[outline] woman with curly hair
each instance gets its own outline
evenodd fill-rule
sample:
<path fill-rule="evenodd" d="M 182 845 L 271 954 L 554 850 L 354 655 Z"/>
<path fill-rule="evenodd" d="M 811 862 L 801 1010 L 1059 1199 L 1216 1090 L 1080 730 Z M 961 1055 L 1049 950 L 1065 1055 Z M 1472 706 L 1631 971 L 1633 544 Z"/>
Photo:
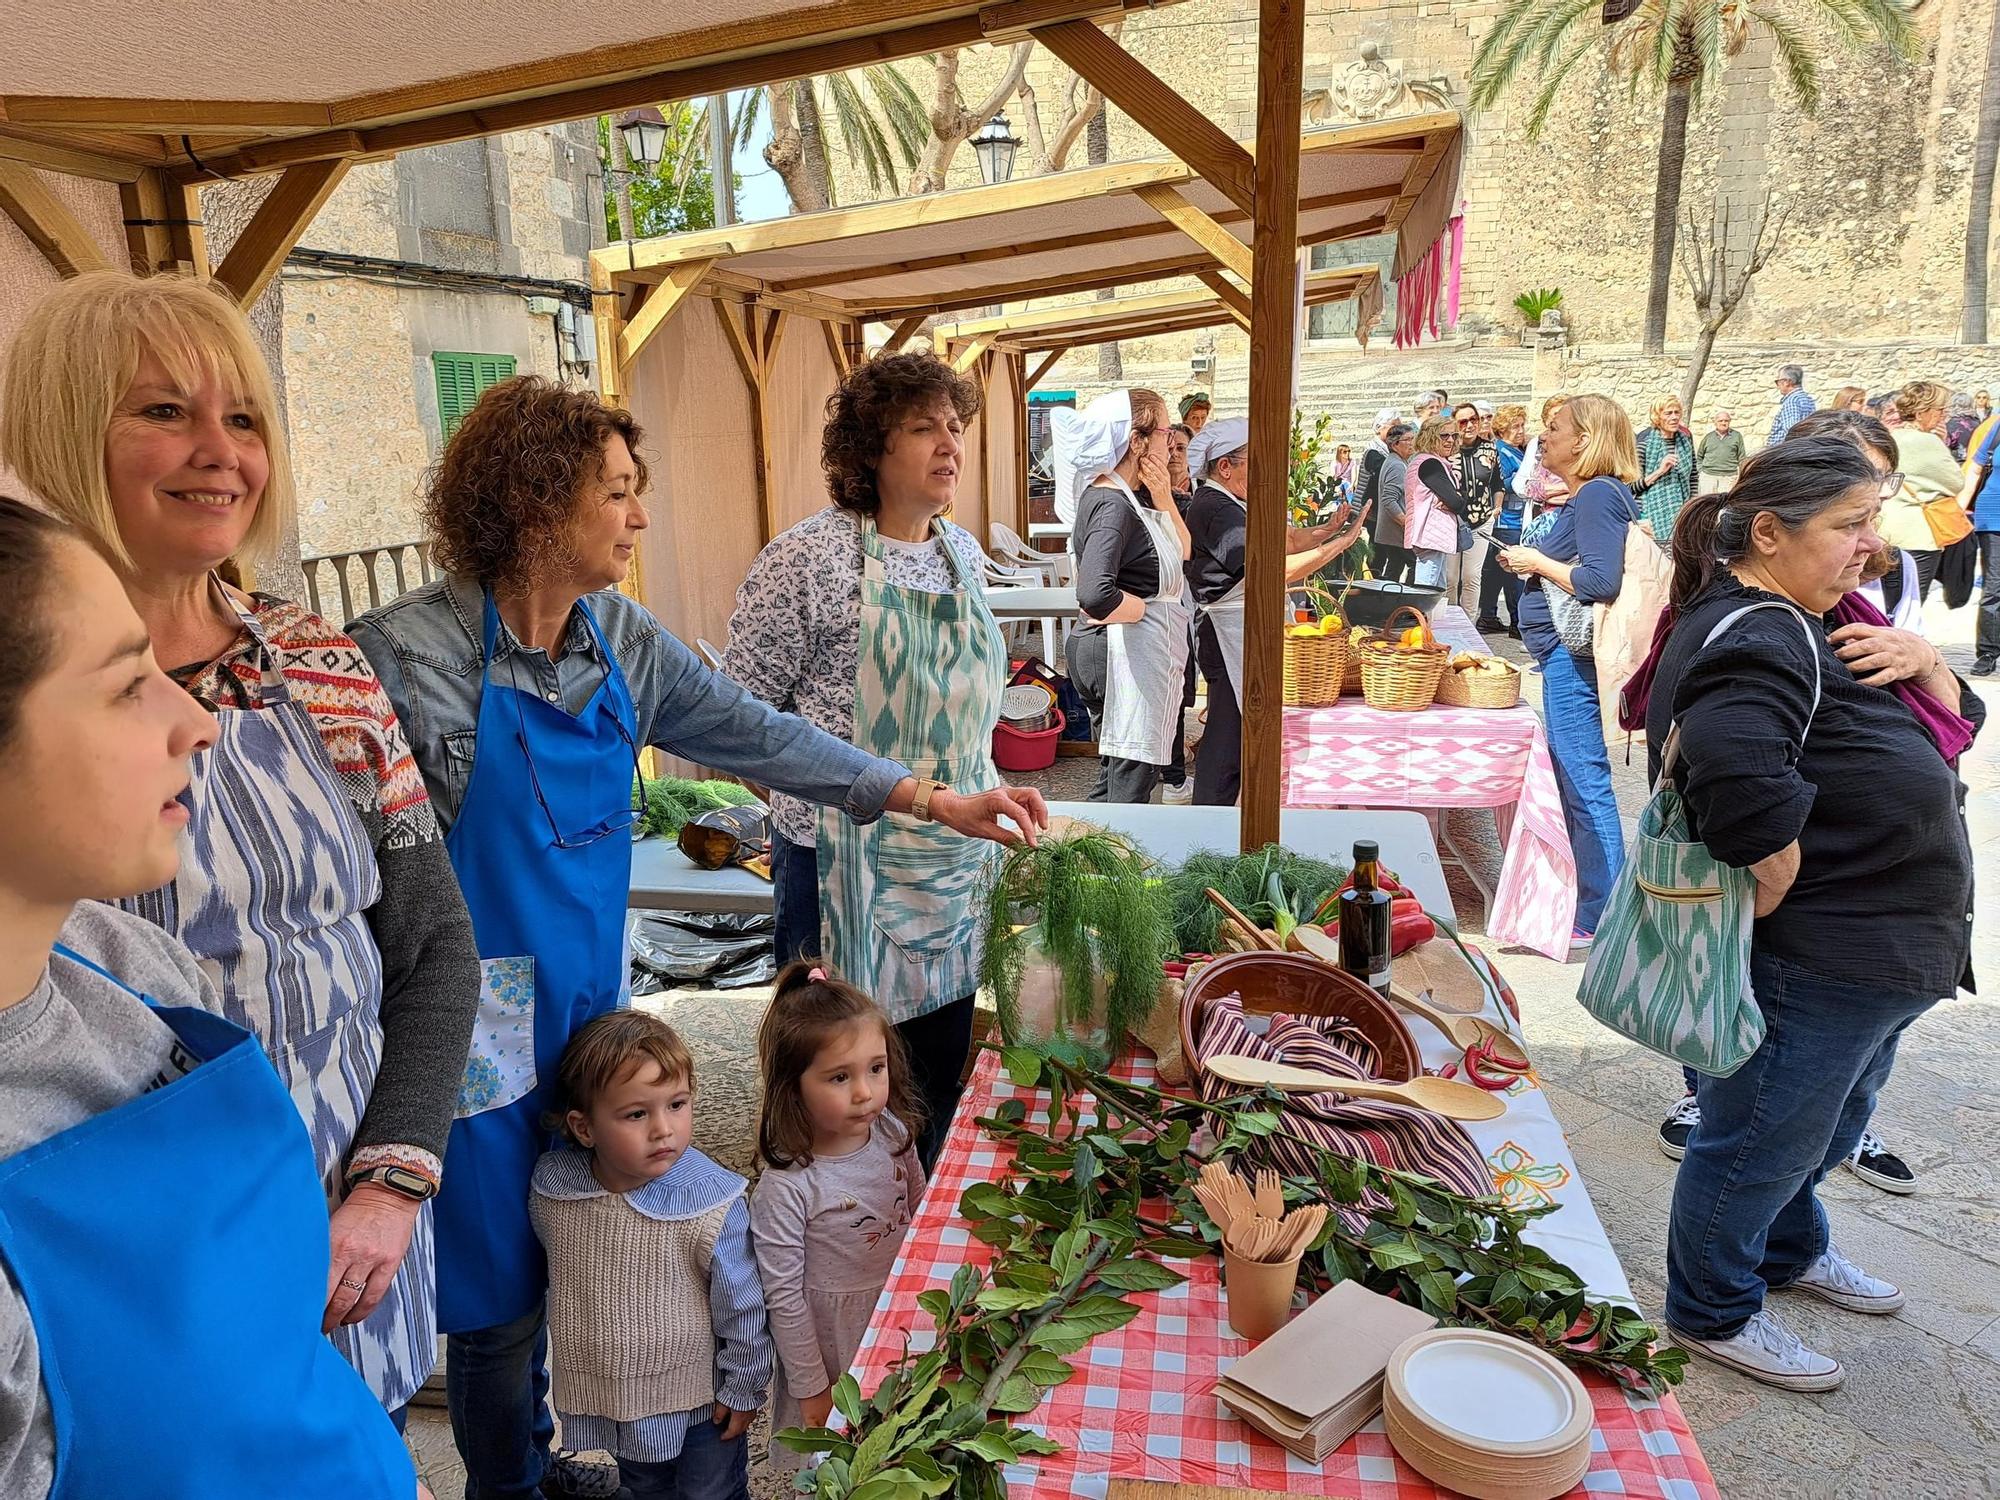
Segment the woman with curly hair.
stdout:
<path fill-rule="evenodd" d="M 352 639 L 296 602 L 226 584 L 225 568 L 267 556 L 289 526 L 294 488 L 270 373 L 242 311 L 209 286 L 191 280 L 103 271 L 73 277 L 31 309 L 8 354 L 0 442 L 5 464 L 113 565 L 167 674 L 214 715 L 212 743 L 193 757 L 178 869 L 166 884 L 120 903 L 185 943 L 219 993 L 223 1015 L 255 1035 L 299 1111 L 327 1194 L 330 1271 L 325 1288 L 324 1329 L 389 1412 L 398 1414 L 434 1368 L 436 1353 L 431 1214 L 478 986 L 473 939 L 430 802 L 390 700 Z"/>
<path fill-rule="evenodd" d="M 363 616 L 353 626 L 410 732 L 471 913 L 485 980 L 450 1143 L 451 1174 L 438 1203 L 439 1322 L 450 1337 L 448 1402 L 473 1496 L 577 1494 L 585 1488 L 566 1455 L 551 1463 L 545 1358 L 546 1266 L 527 1212 L 529 1175 L 545 1143 L 542 1089 L 573 1032 L 625 996 L 624 920 L 630 877 L 633 776 L 646 744 L 842 811 L 842 824 L 907 812 L 973 836 L 1005 840 L 1004 813 L 1032 835 L 1042 819 L 1039 798 L 959 794 L 779 711 L 707 667 L 637 602 L 617 592 L 648 518 L 640 500 L 648 479 L 638 424 L 591 393 L 524 376 L 489 388 L 452 438 L 427 483 L 423 520 L 443 577 Z"/>
<path fill-rule="evenodd" d="M 935 786 L 1040 806 L 1033 792 L 1002 788 L 989 751 L 1009 668 L 1005 643 L 984 599 L 981 549 L 969 532 L 946 520 L 964 460 L 964 428 L 980 405 L 975 387 L 930 353 L 905 353 L 874 359 L 854 369 L 828 403 L 821 450 L 831 503 L 774 538 L 756 558 L 738 592 L 723 670 L 757 696 L 867 750 L 902 761 Z M 943 836 L 919 819 L 896 817 L 863 827 L 792 796 L 774 795 L 773 876 L 779 962 L 814 954 L 881 1004 L 900 1030 L 931 1120 L 918 1146 L 928 1167 L 950 1122 L 969 1045 L 980 960 L 979 895 L 996 853 L 991 846 Z"/>

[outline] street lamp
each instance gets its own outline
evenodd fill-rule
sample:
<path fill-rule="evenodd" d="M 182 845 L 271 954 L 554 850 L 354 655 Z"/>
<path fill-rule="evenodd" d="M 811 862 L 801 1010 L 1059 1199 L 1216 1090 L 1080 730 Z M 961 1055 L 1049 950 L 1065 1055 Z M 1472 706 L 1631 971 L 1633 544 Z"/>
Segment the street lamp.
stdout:
<path fill-rule="evenodd" d="M 982 181 L 989 185 L 1006 181 L 1011 178 L 1016 151 L 1022 142 L 1011 133 L 1010 123 L 1003 112 L 996 115 L 972 137 L 972 145 L 979 165 Z"/>
<path fill-rule="evenodd" d="M 622 137 L 628 159 L 645 173 L 658 166 L 662 157 L 668 128 L 659 109 L 653 106 L 642 106 L 631 111 L 621 118 L 617 127 Z"/>

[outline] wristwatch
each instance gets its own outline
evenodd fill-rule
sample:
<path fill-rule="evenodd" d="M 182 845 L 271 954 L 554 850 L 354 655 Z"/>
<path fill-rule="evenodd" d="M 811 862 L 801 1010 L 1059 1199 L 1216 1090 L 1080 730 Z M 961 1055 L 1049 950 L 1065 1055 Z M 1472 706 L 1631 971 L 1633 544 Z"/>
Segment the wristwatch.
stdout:
<path fill-rule="evenodd" d="M 364 1184 L 381 1186 L 414 1202 L 422 1203 L 434 1197 L 438 1191 L 438 1186 L 425 1176 L 400 1166 L 386 1165 L 363 1171 L 352 1176 L 346 1181 L 349 1190 Z"/>
<path fill-rule="evenodd" d="M 935 780 L 919 778 L 912 804 L 912 814 L 921 821 L 934 821 L 931 811 L 931 802 L 934 795 L 941 791 L 947 791 L 948 787 L 943 783 Z"/>

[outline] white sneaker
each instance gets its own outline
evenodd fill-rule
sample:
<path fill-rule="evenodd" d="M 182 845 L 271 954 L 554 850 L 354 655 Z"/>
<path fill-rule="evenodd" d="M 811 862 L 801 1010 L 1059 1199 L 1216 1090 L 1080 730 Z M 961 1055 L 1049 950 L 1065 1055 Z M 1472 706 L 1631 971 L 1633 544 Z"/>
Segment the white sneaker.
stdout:
<path fill-rule="evenodd" d="M 1161 789 L 1161 802 L 1165 805 L 1191 805 L 1195 796 L 1191 777 L 1177 786 L 1163 783 Z"/>
<path fill-rule="evenodd" d="M 1676 1344 L 1691 1353 L 1726 1366 L 1760 1382 L 1780 1388 L 1804 1392 L 1826 1392 L 1840 1386 L 1845 1374 L 1839 1362 L 1810 1349 L 1775 1313 L 1766 1308 L 1756 1313 L 1735 1336 L 1725 1339 L 1700 1339 L 1668 1326 Z"/>
<path fill-rule="evenodd" d="M 1894 1285 L 1868 1274 L 1845 1258 L 1830 1241 L 1828 1247 L 1799 1278 L 1785 1288 L 1809 1293 L 1842 1308 L 1866 1314 L 1890 1314 L 1904 1305 L 1905 1295 Z"/>

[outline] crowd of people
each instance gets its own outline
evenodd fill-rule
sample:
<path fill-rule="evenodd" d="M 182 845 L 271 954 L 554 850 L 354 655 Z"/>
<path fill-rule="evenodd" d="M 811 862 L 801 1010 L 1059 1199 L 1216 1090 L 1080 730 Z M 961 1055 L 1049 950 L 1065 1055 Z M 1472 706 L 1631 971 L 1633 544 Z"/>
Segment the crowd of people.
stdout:
<path fill-rule="evenodd" d="M 1542 677 L 1543 713 L 1577 870 L 1576 949 L 1588 949 L 1625 857 L 1585 606 L 1617 600 L 1635 526 L 1673 557 L 1673 585 L 1648 661 L 1620 700 L 1625 723 L 1647 727 L 1653 779 L 1670 729 L 1680 725 L 1682 753 L 1672 773 L 1699 839 L 1757 880 L 1751 982 L 1768 1031 L 1750 1064 L 1722 1079 L 1685 1070 L 1685 1095 L 1659 1127 L 1661 1149 L 1680 1162 L 1670 1229 L 1668 1320 L 1680 1343 L 1763 1381 L 1799 1390 L 1830 1390 L 1843 1376 L 1837 1362 L 1807 1347 L 1763 1297 L 1787 1286 L 1858 1312 L 1893 1312 L 1903 1295 L 1838 1252 L 1813 1189 L 1837 1165 L 1890 1193 L 1913 1192 L 1917 1176 L 1869 1124 L 1903 1027 L 1969 981 L 1972 864 L 1955 764 L 1986 718 L 1982 703 L 1922 634 L 1921 603 L 1955 556 L 1961 600 L 1983 572 L 1974 677 L 1993 674 L 2000 648 L 2000 487 L 1991 482 L 2000 429 L 1988 397 L 1917 380 L 1878 398 L 1848 386 L 1820 410 L 1795 364 L 1774 374 L 1777 405 L 1765 445 L 1750 457 L 1730 410 L 1717 409 L 1697 439 L 1677 397 L 1653 401 L 1644 427 L 1603 396 L 1551 397 L 1524 447 L 1520 407 L 1447 406 L 1445 392 L 1426 392 L 1410 417 L 1384 409 L 1356 467 L 1355 497 L 1376 499 L 1376 574 L 1441 587 L 1476 612 L 1479 629 L 1518 635 Z M 1850 942 L 1879 957 L 1858 982 L 1837 959 Z M 1484 543 L 1476 605 L 1468 561 Z M 1489 591 L 1488 567 L 1511 587 Z"/>
<path fill-rule="evenodd" d="M 340 628 L 243 580 L 290 525 L 294 489 L 270 374 L 241 310 L 203 283 L 100 272 L 76 276 L 33 308 L 8 352 L 0 457 L 37 501 L 0 500 L 0 1203 L 0 1492 L 130 1494 L 168 1451 L 209 1494 L 421 1495 L 399 1428 L 445 1337 L 448 1408 L 470 1498 L 746 1494 L 746 1428 L 775 1389 L 777 1422 L 824 1423 L 957 1102 L 981 957 L 980 895 L 1001 844 L 1036 839 L 1048 816 L 1038 791 L 1001 784 L 988 749 L 1009 667 L 971 537 L 948 521 L 978 391 L 931 354 L 893 354 L 855 367 L 829 404 L 821 440 L 829 504 L 769 542 L 740 588 L 723 671 L 711 670 L 617 586 L 647 525 L 644 433 L 596 395 L 524 376 L 489 389 L 447 443 L 422 500 L 438 578 Z M 1985 715 L 1907 618 L 1956 544 L 1928 531 L 1948 497 L 1988 556 L 1980 663 L 2000 653 L 1990 411 L 1922 381 L 1897 392 L 1894 423 L 1848 407 L 1816 413 L 1793 367 L 1768 447 L 1747 460 L 1725 412 L 1697 443 L 1671 400 L 1638 432 L 1614 401 L 1583 393 L 1528 413 L 1429 394 L 1350 459 L 1351 501 L 1286 537 L 1286 576 L 1303 580 L 1373 532 L 1380 571 L 1451 590 L 1535 657 L 1578 874 L 1578 941 L 1587 943 L 1624 855 L 1584 606 L 1617 598 L 1633 526 L 1674 554 L 1673 612 L 1650 675 L 1652 728 L 1689 727 L 1680 778 L 1703 838 L 1758 883 L 1754 981 L 1771 1040 L 1739 1075 L 1697 1078 L 1661 1139 L 1683 1155 L 1669 1251 L 1669 1319 L 1683 1342 L 1769 1381 L 1820 1390 L 1840 1377 L 1763 1303 L 1780 1286 L 1874 1313 L 1902 1299 L 1833 1248 L 1812 1188 L 1859 1148 L 1902 1028 L 1967 977 L 1971 867 L 1953 766 Z M 1209 684 L 1210 744 L 1192 772 L 1198 801 L 1236 798 L 1249 426 L 1139 388 L 1057 417 L 1055 441 L 1084 617 L 1068 665 L 1099 726 L 1101 798 L 1136 802 L 1189 773 L 1182 728 L 1197 665 Z M 628 1009 L 624 929 L 638 756 L 649 745 L 771 788 L 780 979 L 761 1033 L 763 1175 L 754 1191 L 691 1145 L 701 1059 L 667 1025 Z M 1831 929 L 1873 956 L 1868 982 L 1823 972 Z M 1804 632 L 1772 611 L 1718 642 L 1713 621 L 1746 599 L 1786 605 Z M 570 1447 L 610 1451 L 614 1469 L 554 1448 L 556 1412 Z M 1772 1098 L 1786 1100 L 1782 1132 L 1755 1126 Z"/>
<path fill-rule="evenodd" d="M 446 1335 L 446 1398 L 471 1500 L 604 1495 L 745 1496 L 745 1429 L 775 1376 L 784 1409 L 822 1419 L 957 1099 L 979 966 L 978 891 L 997 843 L 1034 838 L 1047 821 L 1039 792 L 1000 785 L 986 750 L 1008 663 L 948 508 L 976 396 L 942 361 L 916 354 L 862 365 L 832 405 L 822 443 L 831 504 L 775 541 L 746 584 L 729 676 L 710 669 L 616 586 L 646 525 L 643 432 L 593 394 L 522 376 L 485 392 L 427 480 L 424 523 L 442 577 L 339 629 L 291 601 L 241 587 L 241 571 L 289 529 L 294 489 L 269 371 L 242 311 L 206 283 L 101 271 L 72 278 L 30 311 L 8 352 L 0 456 L 38 503 L 0 497 L 0 842 L 0 1235 L 0 1493 L 153 1494 L 145 1470 L 177 1454 L 174 1492 L 403 1499 L 422 1492 L 398 1430 Z M 646 745 L 742 775 L 790 800 L 778 880 L 789 946 L 814 956 L 785 970 L 763 1034 L 766 1173 L 756 1193 L 688 1145 L 698 1061 L 668 1029 L 624 1009 L 634 775 Z M 568 1442 L 615 1454 L 615 1469 L 553 1449 L 549 1351 Z"/>

